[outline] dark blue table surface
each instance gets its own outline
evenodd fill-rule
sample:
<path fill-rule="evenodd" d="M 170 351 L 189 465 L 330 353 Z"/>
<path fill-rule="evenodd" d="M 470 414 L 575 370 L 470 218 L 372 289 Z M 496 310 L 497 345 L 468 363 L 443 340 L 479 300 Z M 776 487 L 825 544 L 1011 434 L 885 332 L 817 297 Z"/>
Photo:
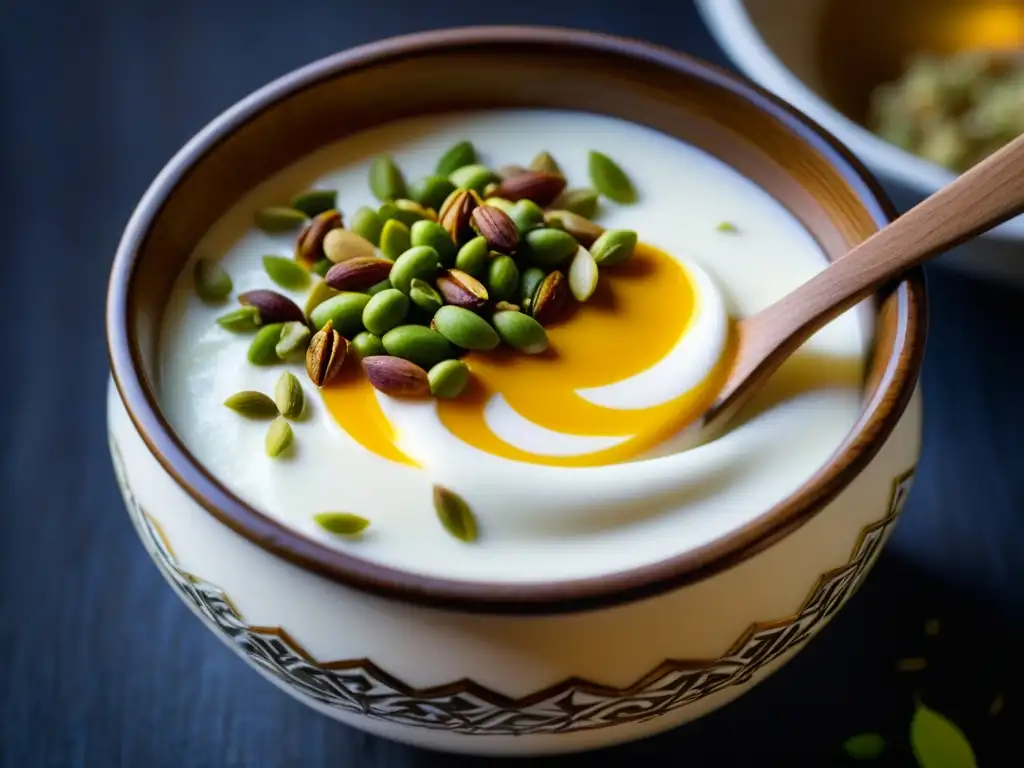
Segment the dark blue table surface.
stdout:
<path fill-rule="evenodd" d="M 145 186 L 177 148 L 217 113 L 266 81 L 332 51 L 393 34 L 456 24 L 537 23 L 584 27 L 644 38 L 724 64 L 691 5 L 632 0 L 407 3 L 287 2 L 7 2 L 0 5 L 0 207 L 4 247 L 0 315 L 5 357 L 0 415 L 0 584 L 0 763 L 4 766 L 470 766 L 485 762 L 423 752 L 364 735 L 314 713 L 261 680 L 196 621 L 163 582 L 136 539 L 115 488 L 104 437 L 105 356 L 102 309 L 107 269 L 121 229 Z M 1024 623 L 1024 294 L 935 269 L 929 273 L 933 313 L 924 384 L 926 403 L 925 446 L 914 491 L 893 539 L 860 593 L 797 660 L 738 702 L 686 728 L 636 744 L 570 759 L 532 761 L 544 765 L 841 765 L 843 739 L 859 731 L 880 731 L 891 741 L 885 765 L 911 765 L 906 735 L 915 694 L 962 726 L 984 766 L 1020 764 L 1013 725 L 1021 725 L 1021 653 Z M 924 672 L 898 672 L 896 662 L 903 657 L 926 657 Z M 940 634 L 926 637 L 923 626 L 931 618 L 940 619 Z M 993 718 L 989 703 L 1001 692 L 1006 706 Z"/>

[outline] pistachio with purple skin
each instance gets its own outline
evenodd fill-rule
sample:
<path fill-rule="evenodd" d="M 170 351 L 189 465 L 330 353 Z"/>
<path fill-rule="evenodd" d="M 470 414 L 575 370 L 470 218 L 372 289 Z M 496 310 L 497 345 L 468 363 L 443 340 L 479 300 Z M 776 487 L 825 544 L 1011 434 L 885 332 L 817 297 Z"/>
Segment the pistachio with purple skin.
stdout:
<path fill-rule="evenodd" d="M 328 286 L 339 291 L 363 291 L 387 278 L 393 267 L 393 263 L 386 259 L 374 257 L 353 258 L 336 264 L 330 269 L 324 279 Z"/>
<path fill-rule="evenodd" d="M 504 254 L 513 254 L 518 244 L 519 236 L 516 225 L 507 213 L 496 207 L 484 205 L 473 210 L 471 216 L 471 223 L 474 230 L 481 236 L 485 238 L 490 248 Z"/>
<path fill-rule="evenodd" d="M 566 185 L 566 179 L 559 174 L 542 171 L 528 171 L 514 175 L 503 180 L 498 188 L 493 194 L 497 196 L 514 202 L 525 199 L 529 199 L 541 207 L 547 206 L 562 192 Z"/>
<path fill-rule="evenodd" d="M 326 255 L 323 249 L 324 238 L 328 232 L 343 227 L 342 214 L 338 210 L 331 209 L 315 216 L 299 234 L 296 243 L 295 255 L 296 259 L 311 265 Z"/>
<path fill-rule="evenodd" d="M 487 289 L 480 281 L 468 274 L 456 269 L 448 270 L 436 280 L 436 287 L 447 304 L 468 309 L 478 309 L 484 306 L 488 300 L 489 296 Z"/>
<path fill-rule="evenodd" d="M 419 366 L 402 358 L 386 355 L 376 355 L 363 358 L 361 364 L 371 384 L 377 389 L 392 397 L 424 397 L 430 394 L 430 388 L 427 372 Z"/>
<path fill-rule="evenodd" d="M 301 309 L 290 299 L 283 295 L 274 291 L 266 289 L 255 289 L 241 294 L 237 297 L 241 305 L 254 307 L 258 310 L 262 322 L 266 324 L 281 323 L 295 321 L 304 321 L 304 316 Z"/>

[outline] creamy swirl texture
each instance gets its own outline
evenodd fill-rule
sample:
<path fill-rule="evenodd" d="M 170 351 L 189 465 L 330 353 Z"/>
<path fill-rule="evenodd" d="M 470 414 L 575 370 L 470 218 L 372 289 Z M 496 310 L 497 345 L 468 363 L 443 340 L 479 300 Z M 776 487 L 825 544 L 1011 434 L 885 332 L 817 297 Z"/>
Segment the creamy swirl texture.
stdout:
<path fill-rule="evenodd" d="M 470 137 L 488 163 L 525 162 L 540 147 L 554 154 L 573 184 L 585 184 L 587 148 L 607 148 L 630 171 L 641 194 L 635 206 L 604 205 L 602 224 L 637 230 L 643 243 L 631 261 L 602 277 L 596 295 L 565 321 L 549 328 L 550 351 L 537 357 L 493 352 L 468 354 L 474 382 L 465 396 L 449 401 L 392 399 L 372 389 L 353 366 L 320 395 L 301 373 L 309 404 L 305 418 L 295 425 L 295 449 L 286 459 L 271 461 L 262 454 L 263 424 L 243 420 L 221 405 L 226 396 L 246 388 L 269 392 L 284 366 L 252 367 L 244 359 L 249 337 L 229 334 L 213 322 L 226 307 L 206 305 L 194 296 L 187 268 L 170 297 L 163 324 L 159 389 L 163 408 L 190 450 L 229 488 L 258 508 L 311 536 L 379 562 L 436 575 L 501 581 L 590 576 L 656 561 L 713 540 L 764 511 L 804 483 L 835 449 L 858 417 L 867 315 L 854 309 L 822 330 L 778 375 L 731 432 L 706 445 L 681 451 L 680 431 L 713 401 L 730 358 L 730 315 L 741 316 L 763 307 L 826 266 L 811 237 L 767 194 L 716 160 L 663 134 L 617 120 L 582 113 L 525 110 L 450 115 L 406 121 L 346 139 L 299 162 L 245 197 L 213 227 L 193 256 L 220 259 L 240 291 L 269 286 L 260 258 L 266 253 L 290 254 L 292 240 L 251 229 L 252 211 L 307 187 L 337 187 L 343 212 L 372 202 L 365 186 L 369 160 L 387 151 L 413 176 L 429 173 L 438 155 L 453 141 Z M 470 547 L 447 537 L 432 514 L 430 487 L 436 483 L 455 489 L 471 504 L 479 520 L 481 539 Z M 316 529 L 310 517 L 327 510 L 356 512 L 372 520 L 371 531 L 359 541 L 336 540 Z M 735 234 L 716 230 L 723 219 L 737 224 Z"/>

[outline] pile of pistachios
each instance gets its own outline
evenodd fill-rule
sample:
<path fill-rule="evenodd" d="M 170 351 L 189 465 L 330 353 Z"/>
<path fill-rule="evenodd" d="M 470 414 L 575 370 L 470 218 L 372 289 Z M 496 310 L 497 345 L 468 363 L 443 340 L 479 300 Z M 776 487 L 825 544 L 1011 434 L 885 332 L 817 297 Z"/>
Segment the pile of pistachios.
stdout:
<path fill-rule="evenodd" d="M 473 144 L 463 140 L 443 154 L 433 174 L 410 185 L 391 156 L 379 156 L 371 163 L 369 186 L 380 207 L 360 207 L 346 226 L 334 190 L 309 190 L 283 206 L 268 207 L 255 214 L 255 225 L 271 234 L 297 232 L 293 259 L 268 254 L 263 264 L 271 281 L 289 290 L 302 290 L 314 282 L 304 308 L 273 289 L 252 290 L 238 295 L 239 307 L 217 319 L 229 331 L 255 333 L 248 352 L 249 363 L 264 365 L 304 356 L 308 378 L 319 388 L 333 380 L 349 358 L 357 358 L 372 385 L 392 396 L 458 398 L 470 380 L 470 370 L 460 356 L 468 350 L 487 351 L 503 344 L 525 354 L 540 354 L 549 347 L 545 326 L 560 320 L 595 293 L 600 272 L 625 262 L 633 253 L 638 236 L 631 230 L 606 230 L 592 221 L 601 198 L 624 205 L 636 200 L 631 180 L 613 160 L 595 150 L 589 153 L 590 188 L 567 188 L 567 180 L 552 155 L 541 151 L 527 167 L 509 166 L 493 169 L 479 162 Z M 218 263 L 199 259 L 194 274 L 197 291 L 207 301 L 224 300 L 232 291 L 232 280 Z"/>
<path fill-rule="evenodd" d="M 968 169 L 1024 132 L 1024 56 L 1019 52 L 972 50 L 941 57 L 928 54 L 915 56 L 897 81 L 882 85 L 873 92 L 870 106 L 869 125 L 877 135 L 921 157 L 958 172 Z"/>

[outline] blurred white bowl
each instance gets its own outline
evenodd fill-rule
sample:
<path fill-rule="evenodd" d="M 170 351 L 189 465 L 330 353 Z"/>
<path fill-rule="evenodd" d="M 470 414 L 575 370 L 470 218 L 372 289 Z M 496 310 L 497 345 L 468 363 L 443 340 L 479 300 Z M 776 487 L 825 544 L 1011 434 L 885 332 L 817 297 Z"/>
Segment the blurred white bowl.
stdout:
<path fill-rule="evenodd" d="M 955 174 L 877 137 L 855 119 L 864 115 L 867 97 L 873 86 L 897 75 L 904 59 L 916 50 L 947 52 L 963 46 L 1024 46 L 1024 3 L 1017 0 L 766 0 L 694 0 L 709 29 L 729 58 L 745 75 L 798 108 L 836 136 L 876 174 L 898 207 L 904 211 L 952 180 Z M 940 264 L 1024 288 L 1024 215 L 940 258 Z"/>

